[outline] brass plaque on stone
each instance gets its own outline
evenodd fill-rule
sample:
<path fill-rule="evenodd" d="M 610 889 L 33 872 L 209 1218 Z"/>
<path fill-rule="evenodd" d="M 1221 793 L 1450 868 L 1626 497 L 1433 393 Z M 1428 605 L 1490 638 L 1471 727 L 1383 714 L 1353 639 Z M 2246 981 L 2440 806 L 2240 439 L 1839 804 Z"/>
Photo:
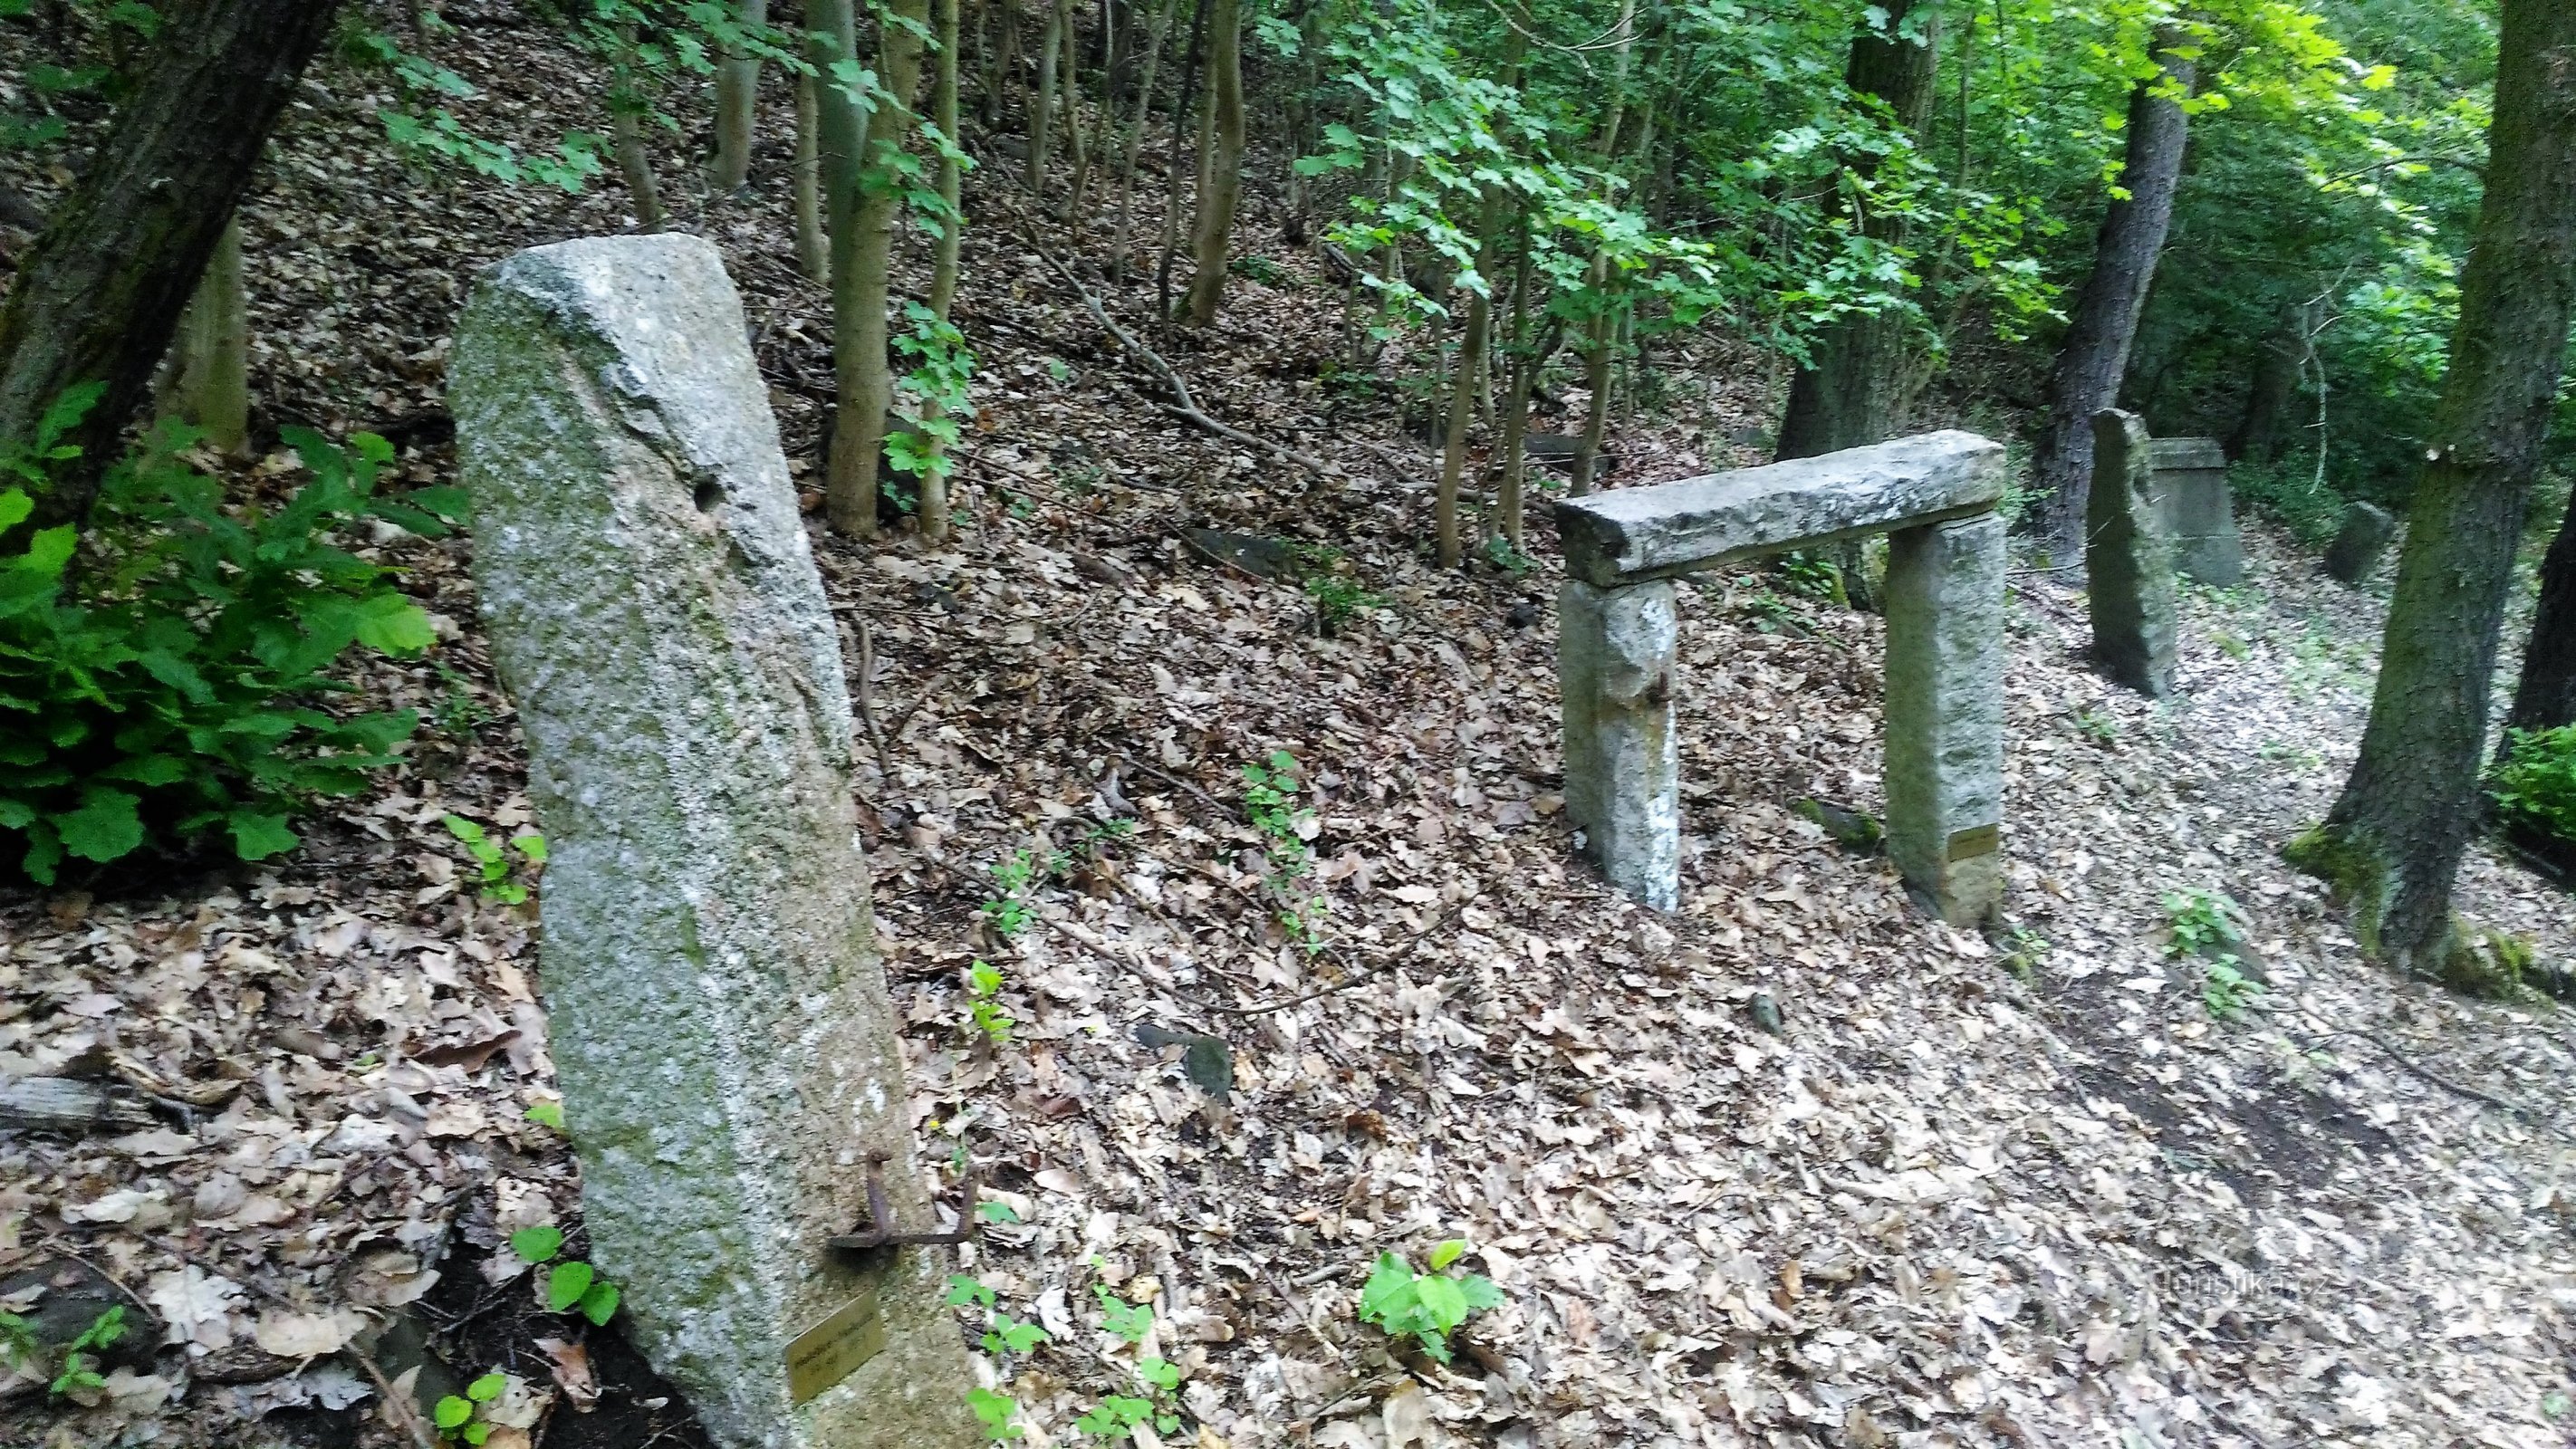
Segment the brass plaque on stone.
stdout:
<path fill-rule="evenodd" d="M 792 1404 L 803 1404 L 847 1377 L 886 1345 L 887 1331 L 873 1290 L 859 1295 L 791 1341 L 785 1353 Z"/>
<path fill-rule="evenodd" d="M 1951 862 L 1957 862 L 1996 852 L 2000 843 L 1999 824 L 1988 824 L 1955 832 L 1948 838 L 1946 859 Z"/>

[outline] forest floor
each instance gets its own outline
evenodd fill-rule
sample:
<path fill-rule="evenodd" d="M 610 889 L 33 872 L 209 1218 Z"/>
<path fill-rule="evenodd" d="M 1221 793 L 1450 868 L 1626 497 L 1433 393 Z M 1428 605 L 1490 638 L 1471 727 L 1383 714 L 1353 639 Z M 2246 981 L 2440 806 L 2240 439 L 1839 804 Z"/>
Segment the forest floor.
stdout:
<path fill-rule="evenodd" d="M 1579 867 L 1559 805 L 1550 530 L 1534 518 L 1530 570 L 1435 571 L 1425 559 L 1431 464 L 1394 429 L 1384 392 L 1331 399 L 1341 295 L 1255 204 L 1226 324 L 1197 339 L 1150 324 L 1150 282 L 1104 279 L 1102 227 L 1014 232 L 999 178 L 975 197 L 960 322 L 984 362 L 954 548 L 818 546 L 873 736 L 858 781 L 882 936 L 929 1158 L 966 1151 L 1021 1221 L 989 1227 L 962 1266 L 1055 1340 L 1006 1365 L 1033 1443 L 1072 1443 L 1076 1414 L 1134 1381 L 1095 1294 L 1149 1303 L 1199 1445 L 2568 1445 L 2576 1303 L 2573 1039 L 2556 1004 L 2472 1002 L 2377 971 L 2278 846 L 2324 811 L 2360 736 L 2382 606 L 2257 528 L 2247 586 L 2188 598 L 2181 695 L 2154 705 L 2089 673 L 2082 599 L 2050 574 L 2018 574 L 2009 608 L 2008 929 L 1992 941 L 1924 921 L 1882 859 L 1846 853 L 1787 807 L 1801 795 L 1879 809 L 1879 626 L 1748 569 L 1683 588 L 1684 907 L 1643 912 Z M 150 1118 L 83 1138 L 0 1132 L 0 1301 L 83 1276 L 167 1330 L 122 1354 L 95 1406 L 0 1381 L 0 1444 L 402 1445 L 419 1426 L 382 1401 L 505 1370 L 497 1445 L 702 1444 L 687 1411 L 610 1332 L 544 1312 L 502 1238 L 543 1221 L 578 1231 L 578 1175 L 560 1134 L 526 1116 L 553 1097 L 534 910 L 483 900 L 445 814 L 506 831 L 531 823 L 513 731 L 477 636 L 467 542 L 381 539 L 446 638 L 429 661 L 361 670 L 361 697 L 425 711 L 412 763 L 313 825 L 307 849 L 274 869 L 119 875 L 0 908 L 0 1073 L 93 1076 L 140 1088 Z M 268 420 L 385 431 L 419 483 L 451 473 L 440 369 L 455 309 L 479 267 L 523 244 L 625 228 L 613 188 L 567 197 L 427 180 L 382 157 L 364 73 L 324 71 L 248 224 Z M 784 145 L 764 154 L 759 198 L 691 201 L 680 155 L 663 157 L 679 220 L 726 249 L 797 466 L 810 473 L 829 376 L 825 298 L 795 275 L 776 193 Z M 1751 461 L 1771 389 L 1720 346 L 1665 359 L 1663 409 L 1621 429 L 1622 485 Z M 1374 1258 L 1458 1237 L 1506 1299 L 1465 1328 L 1449 1368 L 1398 1358 L 1354 1306 Z M 447 57 L 538 144 L 589 77 L 498 8 L 458 7 Z M 1241 770 L 1289 754 L 1311 825 L 1320 954 L 1282 937 Z M 1344 464 L 1324 479 L 1180 424 L 1036 248 L 1077 268 L 1226 422 Z M 1306 592 L 1193 554 L 1193 525 L 1300 542 L 1380 601 L 1326 639 Z M 2462 876 L 2462 909 L 2569 962 L 2576 901 L 2482 849 Z M 2241 902 L 2253 989 L 2230 1020 L 2213 1012 L 2203 963 L 2169 951 L 2174 891 Z M 1231 1093 L 1212 1098 L 1177 1048 L 1140 1045 L 1139 1025 L 1225 1038 Z M 973 1027 L 967 969 L 999 966 L 1007 1045 Z M 1016 894 L 1033 919 L 1007 936 L 978 908 Z M 1015 892 L 995 874 L 1026 849 L 1046 868 Z"/>

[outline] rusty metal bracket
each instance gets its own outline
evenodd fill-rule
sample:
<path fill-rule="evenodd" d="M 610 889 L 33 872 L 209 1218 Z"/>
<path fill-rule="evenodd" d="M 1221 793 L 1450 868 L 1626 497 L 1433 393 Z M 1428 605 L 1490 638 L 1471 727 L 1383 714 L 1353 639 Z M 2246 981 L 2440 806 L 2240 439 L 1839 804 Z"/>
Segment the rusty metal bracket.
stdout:
<path fill-rule="evenodd" d="M 857 1231 L 828 1238 L 830 1247 L 852 1251 L 864 1251 L 890 1245 L 933 1245 L 962 1243 L 975 1238 L 978 1226 L 974 1214 L 976 1203 L 976 1182 L 971 1159 L 962 1183 L 957 1228 L 946 1232 L 902 1232 L 894 1230 L 892 1213 L 886 1199 L 881 1169 L 890 1159 L 885 1152 L 871 1152 L 866 1159 L 865 1178 L 869 1222 Z"/>

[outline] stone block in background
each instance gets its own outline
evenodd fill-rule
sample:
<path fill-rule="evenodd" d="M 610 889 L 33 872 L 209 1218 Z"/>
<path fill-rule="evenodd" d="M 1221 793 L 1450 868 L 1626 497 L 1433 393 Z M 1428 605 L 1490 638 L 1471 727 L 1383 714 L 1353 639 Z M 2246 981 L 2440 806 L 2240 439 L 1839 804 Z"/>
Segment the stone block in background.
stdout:
<path fill-rule="evenodd" d="M 2151 493 L 2170 543 L 2175 571 L 2197 583 L 2214 587 L 2232 587 L 2242 582 L 2245 571 L 2243 547 L 2233 514 L 2225 453 L 2216 438 L 2155 438 L 2150 445 L 2152 468 Z"/>
<path fill-rule="evenodd" d="M 2358 501 L 2349 506 L 2339 529 L 2325 554 L 2324 565 L 2329 575 L 2346 584 L 2358 586 L 2375 572 L 2395 533 L 2398 522 L 2393 514 L 2376 504 Z"/>

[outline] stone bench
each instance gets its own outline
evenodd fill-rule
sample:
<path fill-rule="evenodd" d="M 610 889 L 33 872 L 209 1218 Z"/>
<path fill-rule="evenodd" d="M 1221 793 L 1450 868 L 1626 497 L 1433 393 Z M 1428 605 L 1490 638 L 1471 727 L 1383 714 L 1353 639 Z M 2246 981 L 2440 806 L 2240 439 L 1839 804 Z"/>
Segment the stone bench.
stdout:
<path fill-rule="evenodd" d="M 1886 593 L 1886 836 L 1890 853 L 1916 898 L 1947 921 L 1964 924 L 1988 919 L 2000 903 L 2004 526 L 1994 511 L 2003 491 L 2004 449 L 1968 432 L 1944 431 L 1837 453 L 1558 502 L 1556 511 L 1569 580 L 1561 589 L 1559 654 L 1567 810 L 1608 881 L 1659 910 L 1678 907 L 1680 821 L 1673 676 L 1677 624 L 1671 578 L 1762 555 L 1869 533 L 1891 533 Z"/>

